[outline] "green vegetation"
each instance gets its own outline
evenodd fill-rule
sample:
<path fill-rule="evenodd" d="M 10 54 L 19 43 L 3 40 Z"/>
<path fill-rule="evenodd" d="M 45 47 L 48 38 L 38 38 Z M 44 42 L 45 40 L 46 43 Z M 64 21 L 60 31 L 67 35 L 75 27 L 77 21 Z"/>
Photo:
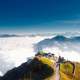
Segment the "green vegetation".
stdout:
<path fill-rule="evenodd" d="M 37 53 L 43 54 L 41 55 L 45 54 L 45 51 L 41 50 Z"/>
<path fill-rule="evenodd" d="M 30 60 L 29 62 L 27 62 L 25 64 L 22 64 L 23 65 L 17 68 L 17 69 L 13 69 L 13 70 L 9 71 L 9 73 L 7 74 L 9 78 L 10 78 L 10 75 L 11 73 L 14 73 L 14 74 L 12 74 L 12 76 L 11 76 L 12 79 L 9 79 L 9 80 L 12 80 L 12 79 L 14 80 L 56 80 L 57 78 L 61 78 L 59 80 L 80 80 L 80 63 L 72 62 L 71 61 L 66 61 L 64 58 L 61 57 L 58 58 L 56 57 L 56 59 L 54 59 L 55 58 L 55 56 L 51 55 L 51 57 L 48 56 L 47 57 L 44 54 L 46 54 L 44 51 L 39 51 L 38 54 L 34 57 L 35 58 Z M 14 74 L 17 74 L 16 76 L 21 76 L 18 79 L 13 79 L 14 77 L 13 76 L 14 76 Z M 8 80 L 8 79 L 3 79 L 3 80 Z M 59 60 L 57 61 L 57 59 Z M 61 76 L 59 77 L 59 75 Z M 50 58 L 53 57 L 53 58 Z M 18 74 L 19 73 L 19 75 Z M 6 75 L 5 76 L 6 77 Z M 60 73 L 60 74 L 59 74 Z M 12 78 L 13 77 L 13 78 Z M 2 80 L 2 79 L 1 79 Z"/>
<path fill-rule="evenodd" d="M 61 72 L 65 75 L 63 76 L 69 77 L 70 80 L 72 78 L 73 66 L 69 63 L 64 63 L 60 65 L 60 68 Z M 62 75 L 61 74 L 61 76 L 62 76 Z"/>
<path fill-rule="evenodd" d="M 75 72 L 75 77 L 74 75 L 75 80 L 80 80 L 80 63 L 75 63 L 76 67 Z"/>
<path fill-rule="evenodd" d="M 35 55 L 37 56 L 38 55 L 42 55 L 42 57 L 45 53 L 46 55 L 46 51 L 41 50 Z"/>
<path fill-rule="evenodd" d="M 29 70 L 31 70 L 29 74 L 28 72 L 26 77 L 25 75 L 23 79 L 20 80 L 55 80 L 56 64 L 55 66 L 56 61 L 54 60 L 53 59 L 53 63 L 50 58 L 49 58 L 42 55 L 46 54 L 46 52 L 42 50 L 40 51 L 39 51 L 35 58 L 33 60 L 30 64 L 31 67 L 33 67 Z M 59 61 L 58 61 L 60 64 L 60 80 L 80 80 L 80 64 L 79 63 L 75 63 L 73 62 L 67 61 L 63 58 L 59 57 Z"/>
<path fill-rule="evenodd" d="M 29 72 L 26 73 L 22 79 L 19 80 L 46 80 L 44 79 L 49 80 L 49 76 L 50 78 L 54 73 L 54 69 L 51 65 L 52 63 L 49 59 L 45 58 L 34 58 L 33 60 L 29 65 L 29 70 L 30 68 Z"/>
<path fill-rule="evenodd" d="M 73 65 L 71 63 L 67 62 L 66 63 L 62 63 L 60 66 L 60 80 L 80 80 L 80 64 L 78 63 L 74 63 L 75 65 L 75 69 L 73 74 Z"/>
<path fill-rule="evenodd" d="M 49 66 L 50 66 L 54 63 L 48 58 L 42 57 L 40 59 L 41 62 L 48 65 Z"/>

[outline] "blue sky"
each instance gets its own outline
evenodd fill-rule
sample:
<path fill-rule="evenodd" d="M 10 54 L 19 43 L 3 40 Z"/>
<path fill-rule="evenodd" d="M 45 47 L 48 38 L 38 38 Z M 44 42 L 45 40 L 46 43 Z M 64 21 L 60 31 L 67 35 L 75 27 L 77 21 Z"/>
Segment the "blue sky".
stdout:
<path fill-rule="evenodd" d="M 16 33 L 20 32 L 25 33 L 30 33 L 51 32 L 61 32 L 74 31 L 72 32 L 76 31 L 76 32 L 80 30 L 80 0 L 0 0 L 0 33 L 3 32 L 1 33 L 6 33 L 10 32 L 11 34 L 11 32 Z"/>

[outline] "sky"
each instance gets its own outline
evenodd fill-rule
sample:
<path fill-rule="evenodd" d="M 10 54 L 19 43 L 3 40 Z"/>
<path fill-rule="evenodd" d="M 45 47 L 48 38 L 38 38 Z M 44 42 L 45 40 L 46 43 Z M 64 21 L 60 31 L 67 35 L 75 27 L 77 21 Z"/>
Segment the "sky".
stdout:
<path fill-rule="evenodd" d="M 0 33 L 38 33 L 53 32 L 51 33 L 56 32 L 79 32 L 80 30 L 80 0 L 0 0 Z"/>

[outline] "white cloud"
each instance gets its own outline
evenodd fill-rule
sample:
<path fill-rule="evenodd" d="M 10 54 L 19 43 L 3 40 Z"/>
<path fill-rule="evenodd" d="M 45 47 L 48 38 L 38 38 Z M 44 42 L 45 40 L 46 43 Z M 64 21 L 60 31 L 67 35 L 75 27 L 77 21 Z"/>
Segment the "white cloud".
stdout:
<path fill-rule="evenodd" d="M 7 71 L 13 68 L 14 67 L 16 67 L 20 65 L 24 62 L 27 61 L 27 58 L 35 55 L 34 49 L 33 48 L 33 44 L 34 44 L 40 41 L 41 40 L 42 40 L 47 37 L 36 36 L 34 37 L 29 37 L 25 36 L 27 37 L 18 37 L 4 38 L 0 38 L 0 71 L 4 73 L 3 74 Z"/>

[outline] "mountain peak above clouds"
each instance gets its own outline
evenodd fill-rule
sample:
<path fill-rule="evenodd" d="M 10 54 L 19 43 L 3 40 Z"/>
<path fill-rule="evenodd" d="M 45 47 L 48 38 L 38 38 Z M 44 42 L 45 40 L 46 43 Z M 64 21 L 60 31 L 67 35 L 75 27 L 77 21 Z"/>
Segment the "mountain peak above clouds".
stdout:
<path fill-rule="evenodd" d="M 79 50 L 80 44 L 80 36 L 70 37 L 66 37 L 62 35 L 58 35 L 52 38 L 45 39 L 41 41 L 36 44 L 35 45 L 34 49 L 35 47 L 35 51 L 44 50 L 45 50 L 49 51 L 55 54 L 57 54 L 57 53 L 61 55 L 59 56 L 62 56 L 66 58 L 66 59 L 73 60 L 74 57 L 75 59 L 75 61 L 79 61 L 80 63 L 80 59 L 78 58 L 77 58 L 80 54 L 79 55 L 80 49 Z M 74 56 L 75 53 L 76 56 Z M 65 56 L 65 54 L 66 54 L 66 55 Z M 71 55 L 71 56 L 70 57 L 70 55 Z"/>

